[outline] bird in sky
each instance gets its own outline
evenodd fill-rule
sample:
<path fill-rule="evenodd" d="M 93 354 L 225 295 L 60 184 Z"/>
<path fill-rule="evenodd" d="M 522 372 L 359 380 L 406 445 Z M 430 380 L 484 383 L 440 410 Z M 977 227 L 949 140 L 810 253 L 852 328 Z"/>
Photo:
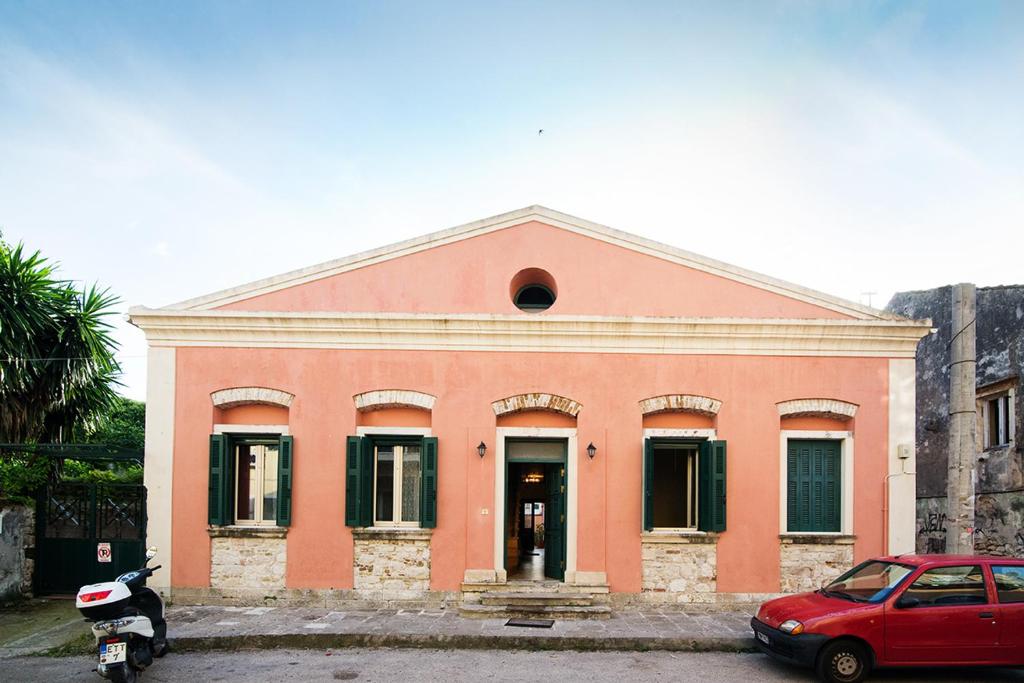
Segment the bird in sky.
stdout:
<path fill-rule="evenodd" d="M 537 133 L 539 135 L 543 134 L 544 133 L 544 129 L 539 129 Z"/>

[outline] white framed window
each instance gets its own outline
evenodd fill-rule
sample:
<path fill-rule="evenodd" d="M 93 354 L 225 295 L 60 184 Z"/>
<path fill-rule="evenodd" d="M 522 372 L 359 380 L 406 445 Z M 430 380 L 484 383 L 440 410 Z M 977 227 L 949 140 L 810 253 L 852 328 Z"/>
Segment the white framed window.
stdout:
<path fill-rule="evenodd" d="M 981 424 L 983 437 L 983 448 L 991 448 L 1007 446 L 1013 441 L 1012 424 L 1012 392 L 1008 391 L 999 394 L 986 396 L 980 399 Z"/>
<path fill-rule="evenodd" d="M 374 443 L 373 508 L 374 526 L 401 526 L 418 527 L 420 523 L 422 479 L 422 448 L 420 444 L 402 443 L 388 443 L 379 441 Z"/>
<path fill-rule="evenodd" d="M 231 439 L 231 447 L 234 469 L 235 523 L 241 525 L 273 525 L 277 524 L 278 471 L 280 448 L 278 441 L 265 439 Z"/>
<path fill-rule="evenodd" d="M 846 431 L 796 430 L 780 430 L 779 485 L 779 522 L 780 534 L 787 535 L 812 533 L 818 535 L 827 535 L 831 534 L 848 536 L 854 534 L 854 469 L 855 457 L 853 432 Z M 839 531 L 812 531 L 790 530 L 791 509 L 790 440 L 801 442 L 809 440 L 816 441 L 837 441 L 839 445 L 839 513 Z M 803 481 L 798 476 L 796 482 L 798 491 Z M 797 511 L 803 508 L 798 503 Z"/>

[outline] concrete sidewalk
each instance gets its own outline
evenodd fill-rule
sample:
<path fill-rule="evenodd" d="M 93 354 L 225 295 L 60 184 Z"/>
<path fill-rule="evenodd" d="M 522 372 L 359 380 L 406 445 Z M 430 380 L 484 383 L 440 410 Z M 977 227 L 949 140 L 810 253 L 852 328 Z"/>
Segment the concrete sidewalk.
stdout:
<path fill-rule="evenodd" d="M 178 651 L 256 648 L 326 649 L 356 647 L 381 647 L 527 650 L 745 652 L 755 650 L 749 626 L 750 612 L 741 610 L 708 612 L 665 609 L 613 612 L 609 619 L 555 621 L 551 628 L 506 627 L 506 619 L 472 619 L 459 616 L 457 610 L 335 610 L 291 607 L 172 606 L 167 609 L 168 632 L 172 647 Z M 88 625 L 75 609 L 73 600 L 41 600 L 30 601 L 14 609 L 0 610 L 0 659 L 39 653 L 89 654 L 93 648 Z"/>
<path fill-rule="evenodd" d="M 506 626 L 507 619 L 472 619 L 460 617 L 455 610 L 389 610 L 335 611 L 309 608 L 269 607 L 172 606 L 167 610 L 168 632 L 172 647 L 181 650 L 200 650 L 258 648 L 416 647 L 414 648 L 644 651 L 649 650 L 742 652 L 755 650 L 749 625 L 751 613 L 743 611 L 691 612 L 676 610 L 615 611 L 609 619 L 556 621 L 551 628 L 530 628 Z"/>

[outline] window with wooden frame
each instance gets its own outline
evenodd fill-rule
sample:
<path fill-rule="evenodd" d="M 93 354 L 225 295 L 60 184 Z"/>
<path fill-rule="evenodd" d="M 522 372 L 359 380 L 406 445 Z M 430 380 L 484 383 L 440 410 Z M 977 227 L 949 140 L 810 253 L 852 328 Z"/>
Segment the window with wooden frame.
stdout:
<path fill-rule="evenodd" d="M 432 528 L 436 526 L 437 462 L 437 439 L 432 437 L 392 437 L 376 436 L 350 436 L 347 441 L 346 464 L 345 511 L 346 525 L 354 527 L 413 527 Z"/>
<path fill-rule="evenodd" d="M 986 449 L 1006 446 L 1010 444 L 1013 439 L 1011 414 L 1012 410 L 1011 392 L 1004 392 L 997 395 L 984 397 L 981 401 L 981 419 L 983 435 L 983 445 Z"/>
<path fill-rule="evenodd" d="M 247 435 L 215 434 L 209 438 L 209 485 L 208 524 L 219 526 L 227 525 L 252 526 L 268 525 L 289 526 L 291 519 L 291 489 L 293 462 L 293 438 L 285 435 Z"/>
<path fill-rule="evenodd" d="M 643 528 L 647 531 L 725 531 L 726 525 L 726 441 L 707 441 L 649 438 L 645 440 L 643 463 Z"/>

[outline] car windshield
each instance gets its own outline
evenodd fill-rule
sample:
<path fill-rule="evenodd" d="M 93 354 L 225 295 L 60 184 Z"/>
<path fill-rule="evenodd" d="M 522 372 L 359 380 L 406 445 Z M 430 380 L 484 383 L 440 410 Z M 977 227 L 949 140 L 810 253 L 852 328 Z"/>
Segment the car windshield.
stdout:
<path fill-rule="evenodd" d="M 914 566 L 890 562 L 871 560 L 856 566 L 822 589 L 823 594 L 859 602 L 882 602 L 913 570 Z"/>

